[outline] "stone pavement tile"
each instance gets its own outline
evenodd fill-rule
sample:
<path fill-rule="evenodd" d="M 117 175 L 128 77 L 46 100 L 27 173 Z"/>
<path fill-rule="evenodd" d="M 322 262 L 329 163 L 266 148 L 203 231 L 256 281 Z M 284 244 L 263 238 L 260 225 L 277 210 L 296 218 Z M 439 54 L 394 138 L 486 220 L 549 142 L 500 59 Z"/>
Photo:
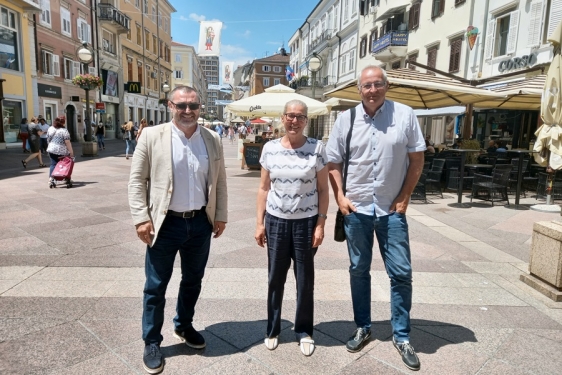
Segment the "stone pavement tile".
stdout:
<path fill-rule="evenodd" d="M 52 265 L 58 267 L 138 267 L 144 267 L 145 263 L 144 255 L 140 256 L 103 256 L 91 255 L 93 251 L 100 249 L 98 248 L 94 250 L 90 249 L 84 250 L 76 254 L 72 254 L 59 257 L 56 261 L 52 262 Z"/>
<path fill-rule="evenodd" d="M 248 247 L 244 248 L 224 254 L 215 254 L 211 252 L 208 263 L 208 267 L 221 268 L 246 268 L 250 267 L 255 268 L 263 268 L 267 269 L 267 256 L 264 250 L 256 246 L 257 247 Z"/>
<path fill-rule="evenodd" d="M 164 374 L 192 374 L 197 372 L 214 364 L 214 363 L 230 356 L 237 352 L 235 348 L 213 335 L 205 331 L 200 332 L 204 337 L 207 344 L 206 348 L 199 350 L 193 349 L 178 340 L 170 335 L 164 335 L 164 340 L 161 345 L 161 349 L 165 359 Z M 142 362 L 142 356 L 144 348 L 144 342 L 140 339 L 130 344 L 119 348 L 115 350 L 116 354 L 139 373 L 145 373 Z"/>
<path fill-rule="evenodd" d="M 49 281 L 58 280 L 81 281 L 110 281 L 139 280 L 144 281 L 145 279 L 144 268 L 134 268 L 98 267 L 94 268 L 90 267 L 51 267 L 45 268 L 34 274 L 30 279 L 33 280 L 44 280 Z"/>
<path fill-rule="evenodd" d="M 89 330 L 100 340 L 111 349 L 115 349 L 119 347 L 128 345 L 138 340 L 142 337 L 142 324 L 141 320 L 130 320 L 122 319 L 118 320 L 112 319 L 107 320 L 81 320 L 81 323 Z"/>
<path fill-rule="evenodd" d="M 265 301 L 267 298 L 267 282 L 258 283 L 249 281 L 245 282 L 218 282 L 208 281 L 205 284 L 201 292 L 200 298 L 236 299 L 260 299 Z M 285 287 L 284 299 L 295 299 L 295 289 L 288 282 Z"/>
<path fill-rule="evenodd" d="M 562 330 L 562 325 L 545 314 L 540 312 L 533 308 L 527 307 L 496 306 L 490 309 L 492 309 L 503 317 L 507 323 L 509 323 L 511 327 L 518 328 L 541 329 L 543 333 L 548 332 L 545 330 Z"/>
<path fill-rule="evenodd" d="M 494 262 L 515 263 L 519 263 L 522 261 L 520 259 L 513 256 L 483 242 L 479 241 L 472 241 L 470 242 L 460 242 L 460 244 L 466 247 L 477 254 L 481 256 L 485 259 Z"/>
<path fill-rule="evenodd" d="M 315 326 L 315 332 L 317 331 L 338 341 L 342 349 L 346 351 L 345 346 L 346 343 L 354 333 L 357 327 L 353 321 L 337 320 L 331 321 L 320 321 Z M 366 353 L 377 345 L 382 341 L 389 339 L 392 335 L 392 329 L 389 320 L 381 320 L 379 315 L 379 319 L 374 319 L 371 328 L 371 338 L 362 351 L 362 353 Z M 384 315 L 387 317 L 388 313 Z"/>
<path fill-rule="evenodd" d="M 275 369 L 276 373 L 295 374 L 310 374 L 312 368 L 314 373 L 321 374 L 335 374 L 339 373 L 341 369 L 353 362 L 359 356 L 347 352 L 340 342 L 323 334 L 319 331 L 314 332 L 314 337 L 316 349 L 313 355 L 309 357 L 304 356 L 301 352 L 295 338 L 294 332 L 288 329 L 284 329 L 279 336 L 279 345 L 276 350 L 270 351 L 261 343 L 247 350 L 246 353 L 270 368 Z"/>
<path fill-rule="evenodd" d="M 257 321 L 267 319 L 267 301 L 263 299 L 200 299 L 197 304 L 195 314 L 194 321 L 208 321 L 212 322 L 217 321 Z M 295 300 L 284 300 L 282 307 L 282 318 L 293 321 L 295 311 Z"/>
<path fill-rule="evenodd" d="M 58 254 L 57 250 L 49 247 L 45 242 L 33 236 L 26 235 L 21 237 L 0 239 L 0 254 L 5 255 L 51 255 Z"/>
<path fill-rule="evenodd" d="M 255 374 L 256 375 L 269 375 L 274 373 L 274 369 L 269 368 L 259 361 L 244 353 L 236 353 L 216 362 L 208 367 L 204 368 L 197 372 L 198 375 L 214 375 L 218 374 L 241 375 Z"/>
<path fill-rule="evenodd" d="M 525 371 L 517 366 L 513 366 L 508 363 L 507 362 L 495 359 L 491 359 L 478 371 L 478 375 L 503 375 L 507 374 L 514 375 L 524 375 L 537 374 L 533 371 L 531 372 Z"/>
<path fill-rule="evenodd" d="M 411 343 L 415 350 L 420 360 L 421 364 L 420 374 L 476 374 L 478 370 L 489 358 L 471 351 L 460 345 L 456 345 L 440 338 L 417 329 L 413 328 L 411 334 Z M 393 367 L 408 370 L 403 364 L 401 357 L 393 345 L 391 339 L 376 346 L 367 355 L 388 364 Z M 468 336 L 464 338 L 469 340 L 473 339 Z"/>
<path fill-rule="evenodd" d="M 54 221 L 51 217 L 48 221 L 44 222 L 39 225 L 35 224 L 22 224 L 18 225 L 19 229 L 33 235 L 37 235 L 39 233 L 49 232 L 56 228 L 56 230 L 62 230 L 74 228 L 76 227 L 72 220 L 58 220 Z"/>
<path fill-rule="evenodd" d="M 516 330 L 504 343 L 495 354 L 495 358 L 505 361 L 523 370 L 539 374 L 554 374 L 559 373 L 562 366 L 562 357 L 559 355 L 562 350 L 562 342 L 548 339 L 541 336 L 538 329 L 536 333 L 531 330 Z"/>
<path fill-rule="evenodd" d="M 5 374 L 14 374 L 31 373 L 48 370 L 63 369 L 88 359 L 98 356 L 107 351 L 106 347 L 77 322 L 69 322 L 55 327 L 48 328 L 11 340 L 0 343 L 0 362 L 2 366 L 1 372 Z"/>
<path fill-rule="evenodd" d="M 42 267 L 24 266 L 0 267 L 0 280 L 22 280 L 27 278 L 35 274 L 44 268 Z"/>
<path fill-rule="evenodd" d="M 34 332 L 43 330 L 47 328 L 58 326 L 69 321 L 68 319 L 62 318 L 40 318 L 36 317 L 28 318 L 8 318 L 0 317 L 0 342 L 16 339 L 20 337 Z"/>
<path fill-rule="evenodd" d="M 404 367 L 404 369 L 394 367 L 388 364 L 378 360 L 370 355 L 366 354 L 342 369 L 339 373 L 342 374 L 370 375 L 375 374 L 402 375 L 410 373 L 411 375 L 411 371 Z"/>
<path fill-rule="evenodd" d="M 29 279 L 20 283 L 11 289 L 5 292 L 2 296 L 31 297 L 101 297 L 112 285 L 114 281 L 82 281 L 78 283 L 70 281 L 50 280 L 29 280 Z"/>
<path fill-rule="evenodd" d="M 34 318 L 74 320 L 80 318 L 83 314 L 91 309 L 96 302 L 95 298 L 54 298 L 50 297 L 46 298 L 38 297 L 8 297 L 2 296 L 0 299 L 0 317 L 7 318 Z"/>
<path fill-rule="evenodd" d="M 511 264 L 492 262 L 469 262 L 465 261 L 461 262 L 475 271 L 481 274 L 500 274 L 498 275 L 514 274 L 518 275 L 522 273 L 518 267 Z"/>
<path fill-rule="evenodd" d="M 342 300 L 351 301 L 351 293 L 349 285 L 343 283 L 337 282 L 332 282 L 330 283 L 316 283 L 314 293 L 315 299 L 320 300 L 326 301 L 337 300 Z"/>
<path fill-rule="evenodd" d="M 267 321 L 265 316 L 263 320 L 245 321 L 227 321 L 209 322 L 205 321 L 205 330 L 213 334 L 231 345 L 241 350 L 253 346 L 263 345 L 264 338 L 267 328 Z M 281 325 L 281 330 L 292 329 L 293 323 L 282 318 Z"/>
<path fill-rule="evenodd" d="M 91 208 L 89 209 L 100 214 L 105 215 L 111 213 L 122 212 L 124 211 L 130 214 L 130 208 L 128 204 L 121 204 L 121 205 L 99 206 L 100 207 Z"/>
<path fill-rule="evenodd" d="M 10 289 L 16 285 L 21 282 L 21 280 L 17 280 L 1 279 L 0 282 L 0 294 L 1 294 Z"/>
<path fill-rule="evenodd" d="M 446 226 L 448 227 L 432 227 L 433 230 L 439 233 L 445 237 L 449 239 L 457 242 L 464 241 L 474 241 L 477 239 L 463 232 L 462 231 L 450 226 Z"/>
<path fill-rule="evenodd" d="M 132 320 L 139 321 L 142 317 L 142 298 L 98 298 L 95 302 L 81 318 L 82 321 L 97 320 Z M 174 307 L 176 302 L 173 300 L 167 299 L 166 305 Z"/>
<path fill-rule="evenodd" d="M 115 220 L 105 215 L 101 214 L 97 214 L 92 211 L 89 216 L 84 216 L 73 219 L 72 222 L 75 228 L 81 228 L 89 226 L 115 222 Z"/>
<path fill-rule="evenodd" d="M 473 287 L 469 288 L 441 287 L 429 287 L 417 286 L 413 295 L 413 303 L 440 304 L 479 305 L 497 305 L 520 306 L 527 306 L 525 302 L 514 296 L 510 293 L 500 288 L 477 288 Z"/>
<path fill-rule="evenodd" d="M 260 283 L 267 285 L 268 277 L 267 269 L 251 268 L 219 268 L 215 267 L 210 270 L 210 272 L 207 272 L 209 282 L 249 282 Z"/>
<path fill-rule="evenodd" d="M 105 353 L 97 357 L 86 360 L 64 369 L 57 369 L 49 374 L 56 375 L 104 375 L 108 374 L 117 375 L 135 374 L 136 372 L 125 364 L 122 360 L 112 353 Z"/>
<path fill-rule="evenodd" d="M 7 227 L 9 228 L 5 228 L 0 231 L 0 240 L 5 239 L 12 238 L 16 238 L 28 236 L 30 234 L 25 231 L 18 228 L 12 227 Z"/>
<path fill-rule="evenodd" d="M 465 265 L 463 261 L 451 260 L 440 260 L 418 259 L 412 258 L 412 267 L 415 272 L 437 272 L 460 273 L 474 273 L 474 270 L 469 267 Z M 384 271 L 384 266 L 380 269 Z"/>
<path fill-rule="evenodd" d="M 238 250 L 242 249 L 247 248 L 249 244 L 247 240 L 242 241 L 228 236 L 228 232 L 217 239 L 213 239 L 211 242 L 211 255 L 220 255 L 229 253 Z M 265 249 L 260 248 L 256 246 L 253 250 L 256 256 L 267 254 Z"/>
<path fill-rule="evenodd" d="M 483 275 L 470 273 L 447 273 L 425 272 L 413 272 L 413 284 L 415 288 L 420 287 L 453 287 L 460 288 L 464 287 L 487 288 L 498 288 L 498 286 L 491 282 L 485 277 Z M 385 273 L 380 277 L 385 277 L 388 284 L 388 278 Z"/>

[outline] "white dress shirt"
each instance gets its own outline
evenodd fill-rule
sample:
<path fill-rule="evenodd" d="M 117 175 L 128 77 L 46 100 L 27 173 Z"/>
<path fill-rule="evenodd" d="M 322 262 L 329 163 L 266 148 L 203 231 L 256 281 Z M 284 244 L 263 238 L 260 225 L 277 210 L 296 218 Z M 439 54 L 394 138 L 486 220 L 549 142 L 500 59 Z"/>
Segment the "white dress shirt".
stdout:
<path fill-rule="evenodd" d="M 207 184 L 209 168 L 209 160 L 206 147 L 198 126 L 194 134 L 188 139 L 181 130 L 172 124 L 172 151 L 173 185 L 172 195 L 169 206 L 170 210 L 180 212 L 198 210 L 207 205 Z"/>

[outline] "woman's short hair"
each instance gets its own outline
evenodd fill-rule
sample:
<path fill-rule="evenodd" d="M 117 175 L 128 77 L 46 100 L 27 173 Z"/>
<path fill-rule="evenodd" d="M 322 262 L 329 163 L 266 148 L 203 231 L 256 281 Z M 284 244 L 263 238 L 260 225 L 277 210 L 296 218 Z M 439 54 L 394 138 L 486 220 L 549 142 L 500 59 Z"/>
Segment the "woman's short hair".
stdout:
<path fill-rule="evenodd" d="M 56 128 L 61 128 L 65 126 L 65 121 L 66 121 L 64 116 L 58 116 L 54 121 L 53 127 L 54 126 Z"/>
<path fill-rule="evenodd" d="M 38 121 L 36 117 L 32 117 L 30 120 L 30 122 L 37 123 Z"/>

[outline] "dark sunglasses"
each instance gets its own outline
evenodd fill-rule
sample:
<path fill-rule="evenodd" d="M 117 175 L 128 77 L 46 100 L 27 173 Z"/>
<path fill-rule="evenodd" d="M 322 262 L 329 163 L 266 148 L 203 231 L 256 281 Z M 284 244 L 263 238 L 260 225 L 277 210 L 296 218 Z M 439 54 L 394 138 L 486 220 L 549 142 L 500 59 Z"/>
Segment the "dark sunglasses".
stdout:
<path fill-rule="evenodd" d="M 187 102 L 179 103 L 175 103 L 170 101 L 175 107 L 177 109 L 181 111 L 185 111 L 188 108 L 193 111 L 199 109 L 201 104 L 199 103 L 192 102 L 188 103 Z"/>

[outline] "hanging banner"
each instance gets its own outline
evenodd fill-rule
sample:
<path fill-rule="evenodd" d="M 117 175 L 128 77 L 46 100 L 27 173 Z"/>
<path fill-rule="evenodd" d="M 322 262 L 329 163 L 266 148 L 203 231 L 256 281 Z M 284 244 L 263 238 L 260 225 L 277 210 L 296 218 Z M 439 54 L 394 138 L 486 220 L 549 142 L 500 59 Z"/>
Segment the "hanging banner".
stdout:
<path fill-rule="evenodd" d="M 233 70 L 234 62 L 223 62 L 222 65 L 222 80 L 223 84 L 232 84 L 233 82 Z"/>
<path fill-rule="evenodd" d="M 203 56 L 220 56 L 220 38 L 222 26 L 222 22 L 217 22 L 201 21 L 200 24 L 200 33 L 199 42 L 198 55 Z"/>

